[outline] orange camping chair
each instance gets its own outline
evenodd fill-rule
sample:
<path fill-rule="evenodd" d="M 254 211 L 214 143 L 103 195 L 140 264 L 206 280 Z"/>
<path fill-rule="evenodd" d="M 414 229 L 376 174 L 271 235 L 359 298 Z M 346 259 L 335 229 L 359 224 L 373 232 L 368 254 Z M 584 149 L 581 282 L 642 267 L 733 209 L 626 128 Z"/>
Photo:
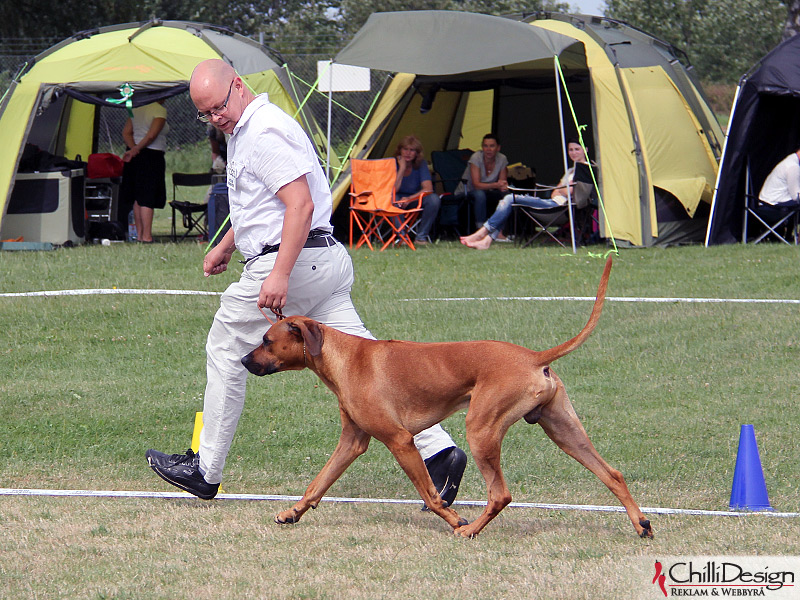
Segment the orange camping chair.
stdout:
<path fill-rule="evenodd" d="M 372 243 L 382 243 L 382 251 L 397 241 L 415 250 L 413 243 L 409 236 L 411 227 L 422 211 L 420 195 L 414 207 L 405 209 L 395 206 L 395 185 L 397 173 L 395 158 L 368 159 L 351 159 L 350 226 L 350 247 L 353 247 L 354 230 L 359 232 L 356 249 L 364 244 L 374 251 Z"/>

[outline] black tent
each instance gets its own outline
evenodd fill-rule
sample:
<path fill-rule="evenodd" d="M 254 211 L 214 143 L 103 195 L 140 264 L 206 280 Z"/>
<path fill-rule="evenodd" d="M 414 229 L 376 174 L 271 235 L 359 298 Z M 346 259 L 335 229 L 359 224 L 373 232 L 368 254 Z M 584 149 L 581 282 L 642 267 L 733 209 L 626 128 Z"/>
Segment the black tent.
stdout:
<path fill-rule="evenodd" d="M 785 157 L 800 147 L 800 34 L 784 41 L 762 58 L 740 81 L 732 108 L 725 145 L 722 154 L 706 237 L 706 245 L 737 242 L 741 240 L 744 214 L 744 198 L 747 167 L 749 163 L 752 190 L 757 194 L 773 167 Z"/>

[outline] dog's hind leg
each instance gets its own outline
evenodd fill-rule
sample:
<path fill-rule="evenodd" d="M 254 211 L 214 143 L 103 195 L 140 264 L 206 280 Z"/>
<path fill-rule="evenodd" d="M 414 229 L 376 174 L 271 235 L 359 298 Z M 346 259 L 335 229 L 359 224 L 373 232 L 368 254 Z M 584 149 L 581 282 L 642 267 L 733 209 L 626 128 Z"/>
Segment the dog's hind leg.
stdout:
<path fill-rule="evenodd" d="M 487 489 L 487 503 L 486 507 L 479 517 L 472 522 L 456 530 L 455 534 L 460 536 L 473 538 L 512 501 L 512 497 L 501 470 L 501 450 L 502 440 L 506 433 L 508 426 L 493 419 L 487 414 L 478 414 L 473 403 L 468 412 L 466 423 L 467 439 L 471 453 L 486 483 Z"/>
<path fill-rule="evenodd" d="M 309 508 L 316 508 L 320 500 L 330 487 L 343 473 L 355 459 L 367 450 L 371 436 L 358 427 L 345 412 L 341 411 L 342 431 L 336 448 L 325 465 L 306 490 L 303 496 L 293 508 L 278 513 L 275 518 L 275 522 L 279 524 L 296 523 Z"/>
<path fill-rule="evenodd" d="M 642 537 L 653 538 L 653 533 L 650 523 L 632 497 L 622 474 L 604 461 L 590 441 L 571 404 L 562 383 L 561 388 L 551 403 L 544 407 L 539 423 L 550 438 L 566 453 L 575 459 L 598 477 L 621 502 L 638 534 Z"/>

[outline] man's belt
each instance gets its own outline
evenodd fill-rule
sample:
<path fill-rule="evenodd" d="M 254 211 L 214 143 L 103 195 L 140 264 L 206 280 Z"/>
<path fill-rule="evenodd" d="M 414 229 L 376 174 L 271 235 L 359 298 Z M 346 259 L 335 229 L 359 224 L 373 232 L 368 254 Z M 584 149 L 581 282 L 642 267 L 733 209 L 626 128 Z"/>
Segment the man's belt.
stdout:
<path fill-rule="evenodd" d="M 329 231 L 322 229 L 312 229 L 309 234 L 303 248 L 311 248 L 328 247 L 334 245 L 336 242 Z M 265 245 L 260 253 L 241 262 L 242 264 L 246 264 L 258 257 L 279 251 L 280 243 L 272 245 Z"/>

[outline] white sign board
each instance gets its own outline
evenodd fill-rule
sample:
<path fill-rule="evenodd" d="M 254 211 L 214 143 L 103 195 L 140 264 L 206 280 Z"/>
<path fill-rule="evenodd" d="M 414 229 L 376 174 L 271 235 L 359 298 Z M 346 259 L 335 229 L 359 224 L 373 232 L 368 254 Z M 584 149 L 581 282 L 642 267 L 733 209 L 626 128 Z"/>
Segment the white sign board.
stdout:
<path fill-rule="evenodd" d="M 317 75 L 319 82 L 318 88 L 322 92 L 347 92 L 370 91 L 370 70 L 367 68 L 332 63 L 329 61 L 317 61 Z"/>

